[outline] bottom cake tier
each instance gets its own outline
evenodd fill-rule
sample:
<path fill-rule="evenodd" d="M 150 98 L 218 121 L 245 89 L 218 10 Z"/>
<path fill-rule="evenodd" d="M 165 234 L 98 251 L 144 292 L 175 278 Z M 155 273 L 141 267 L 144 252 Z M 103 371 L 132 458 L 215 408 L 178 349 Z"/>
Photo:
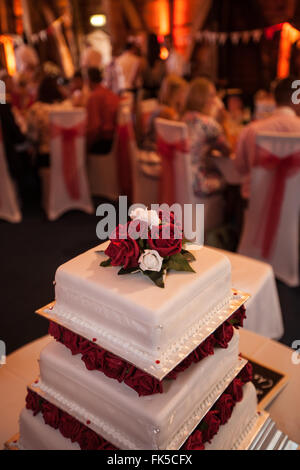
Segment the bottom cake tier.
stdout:
<path fill-rule="evenodd" d="M 209 450 L 223 450 L 240 449 L 243 441 L 251 431 L 256 421 L 256 392 L 252 383 L 248 383 L 243 388 L 243 400 L 235 404 L 231 417 L 228 422 L 220 427 L 216 435 L 212 438 L 211 442 L 200 447 L 197 441 L 197 429 L 192 435 L 184 447 L 185 449 L 194 450 L 198 448 Z M 72 442 L 70 438 L 66 438 L 61 434 L 60 430 L 45 424 L 42 413 L 38 413 L 35 417 L 32 410 L 24 409 L 21 414 L 20 419 L 20 438 L 19 447 L 24 450 L 80 450 L 80 446 L 78 442 Z M 105 444 L 103 438 L 101 448 L 105 450 L 109 450 L 113 448 L 109 443 Z M 74 428 L 74 421 L 72 425 Z"/>

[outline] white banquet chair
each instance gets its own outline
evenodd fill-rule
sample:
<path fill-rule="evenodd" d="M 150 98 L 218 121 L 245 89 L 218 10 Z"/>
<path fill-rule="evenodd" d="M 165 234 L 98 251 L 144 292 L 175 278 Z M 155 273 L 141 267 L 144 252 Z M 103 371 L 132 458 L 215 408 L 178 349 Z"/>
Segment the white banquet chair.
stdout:
<path fill-rule="evenodd" d="M 0 121 L 0 219 L 2 219 L 12 223 L 18 223 L 22 221 L 22 217 L 18 202 L 17 195 L 14 183 L 9 173 L 6 157 L 5 149 L 3 141 L 2 126 Z"/>
<path fill-rule="evenodd" d="M 172 202 L 166 194 L 164 187 L 169 191 L 173 186 L 174 197 L 173 201 L 182 205 L 187 204 L 204 204 L 204 228 L 205 234 L 223 224 L 225 204 L 222 194 L 215 194 L 208 197 L 201 198 L 195 195 L 193 189 L 193 176 L 192 171 L 191 158 L 188 147 L 188 130 L 185 123 L 179 123 L 159 118 L 156 119 L 157 151 L 161 154 L 163 165 L 161 184 L 160 202 Z M 169 171 L 164 166 L 164 161 L 169 158 L 163 155 L 164 147 L 174 149 L 173 170 Z"/>
<path fill-rule="evenodd" d="M 64 110 L 51 112 L 49 117 L 51 137 L 50 142 L 50 162 L 49 179 L 45 174 L 43 180 L 44 185 L 43 192 L 44 206 L 49 220 L 53 221 L 67 211 L 76 209 L 89 213 L 93 212 L 93 206 L 90 195 L 86 170 L 86 148 L 85 143 L 86 121 L 86 115 L 84 109 Z"/>
<path fill-rule="evenodd" d="M 115 132 L 114 139 L 111 151 L 107 154 L 88 154 L 88 175 L 90 184 L 91 192 L 94 196 L 100 196 L 112 201 L 116 201 L 123 191 L 120 184 L 120 177 L 118 157 L 118 144 L 120 136 L 118 130 L 120 127 L 124 108 L 131 114 L 134 98 L 132 93 L 127 93 L 122 95 L 119 106 L 117 121 L 117 131 Z"/>
<path fill-rule="evenodd" d="M 299 285 L 299 236 L 300 202 L 300 134 L 296 135 L 272 133 L 260 133 L 257 137 L 257 164 L 251 171 L 251 186 L 249 206 L 246 214 L 242 237 L 238 251 L 242 254 L 267 262 L 272 265 L 277 278 L 289 286 L 294 287 Z"/>
<path fill-rule="evenodd" d="M 121 144 L 123 151 L 125 146 L 130 162 L 130 168 L 128 169 L 125 164 L 122 174 L 122 177 L 128 180 L 130 177 L 132 203 L 137 204 L 143 204 L 147 207 L 158 203 L 158 180 L 146 174 L 143 170 L 141 156 L 141 152 L 138 148 L 132 119 L 132 114 L 129 106 L 122 106 L 119 113 L 119 121 L 118 126 L 119 132 L 119 140 L 121 135 L 123 136 L 119 142 Z M 130 170 L 130 175 L 125 173 Z M 117 157 L 121 160 L 121 154 Z"/>

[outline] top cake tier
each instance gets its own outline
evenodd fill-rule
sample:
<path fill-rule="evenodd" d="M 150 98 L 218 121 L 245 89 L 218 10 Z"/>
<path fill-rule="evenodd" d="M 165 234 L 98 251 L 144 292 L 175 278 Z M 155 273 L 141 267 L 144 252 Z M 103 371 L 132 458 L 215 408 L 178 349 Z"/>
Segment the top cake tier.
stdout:
<path fill-rule="evenodd" d="M 167 277 L 165 289 L 159 289 L 147 278 L 140 273 L 127 276 L 118 276 L 118 268 L 104 268 L 99 266 L 106 256 L 95 252 L 106 247 L 102 245 L 79 256 L 58 268 L 55 279 L 56 302 L 51 314 L 55 319 L 77 333 L 89 338 L 103 347 L 156 377 L 161 379 L 202 342 L 195 338 L 195 333 L 209 323 L 214 317 L 218 317 L 220 310 L 228 305 L 231 297 L 231 267 L 228 259 L 214 250 L 203 248 L 193 253 L 197 259 L 192 264 L 195 273 L 186 273 L 170 272 Z"/>

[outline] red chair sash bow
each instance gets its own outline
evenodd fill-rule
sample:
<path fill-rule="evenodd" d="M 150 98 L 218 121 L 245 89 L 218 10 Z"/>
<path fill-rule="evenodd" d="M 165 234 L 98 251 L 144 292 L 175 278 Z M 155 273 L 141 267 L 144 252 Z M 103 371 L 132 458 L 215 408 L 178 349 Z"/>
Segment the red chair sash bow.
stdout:
<path fill-rule="evenodd" d="M 122 194 L 126 194 L 132 200 L 132 185 L 131 166 L 131 162 L 130 141 L 132 137 L 132 132 L 131 125 L 128 123 L 122 125 L 118 125 L 117 130 L 117 145 L 118 167 L 118 176 L 120 188 Z"/>
<path fill-rule="evenodd" d="M 80 177 L 78 169 L 76 150 L 76 139 L 81 136 L 85 135 L 85 123 L 82 122 L 75 126 L 68 128 L 54 124 L 51 127 L 51 138 L 62 137 L 62 167 L 64 180 L 69 196 L 74 200 L 80 200 Z"/>
<path fill-rule="evenodd" d="M 176 196 L 175 191 L 175 170 L 174 163 L 175 157 L 177 152 L 186 153 L 187 151 L 187 142 L 184 140 L 177 141 L 173 143 L 169 143 L 160 136 L 159 136 L 157 140 L 157 153 L 161 156 L 162 160 L 162 173 L 160 189 L 160 202 L 168 204 L 170 206 L 175 203 Z"/>
<path fill-rule="evenodd" d="M 280 220 L 282 206 L 284 198 L 287 180 L 296 173 L 300 171 L 300 151 L 289 155 L 284 158 L 280 158 L 268 151 L 260 147 L 258 150 L 259 154 L 259 160 L 256 166 L 261 167 L 267 170 L 274 172 L 273 180 L 271 184 L 271 188 L 267 198 L 264 214 L 266 218 L 265 232 L 263 236 L 262 247 L 262 256 L 267 260 L 270 256 L 271 252 L 277 232 Z"/>

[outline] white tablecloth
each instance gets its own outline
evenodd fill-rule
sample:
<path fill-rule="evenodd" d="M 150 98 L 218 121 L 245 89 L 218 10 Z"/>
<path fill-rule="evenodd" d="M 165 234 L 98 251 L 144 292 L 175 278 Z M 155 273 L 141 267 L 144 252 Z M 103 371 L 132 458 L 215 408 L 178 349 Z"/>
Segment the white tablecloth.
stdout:
<path fill-rule="evenodd" d="M 280 429 L 296 442 L 300 443 L 300 410 L 299 401 L 300 379 L 300 365 L 296 366 L 292 361 L 292 350 L 273 341 L 244 330 L 240 330 L 241 336 L 241 343 L 240 350 L 243 354 L 284 372 L 290 376 L 290 380 L 287 386 L 273 402 L 268 410 Z M 47 336 L 25 346 L 8 357 L 7 362 L 0 370 L 0 450 L 6 441 L 18 432 L 18 418 L 21 410 L 24 406 L 26 393 L 26 386 L 35 380 L 39 374 L 38 363 L 38 358 L 41 350 L 51 339 Z"/>
<path fill-rule="evenodd" d="M 227 252 L 222 250 L 218 250 L 228 257 L 232 266 L 232 284 L 234 288 L 245 292 L 251 294 L 251 298 L 247 301 L 247 319 L 245 323 L 245 328 L 266 337 L 273 339 L 279 339 L 283 336 L 284 330 L 280 304 L 274 275 L 272 267 L 265 263 L 233 253 Z"/>

